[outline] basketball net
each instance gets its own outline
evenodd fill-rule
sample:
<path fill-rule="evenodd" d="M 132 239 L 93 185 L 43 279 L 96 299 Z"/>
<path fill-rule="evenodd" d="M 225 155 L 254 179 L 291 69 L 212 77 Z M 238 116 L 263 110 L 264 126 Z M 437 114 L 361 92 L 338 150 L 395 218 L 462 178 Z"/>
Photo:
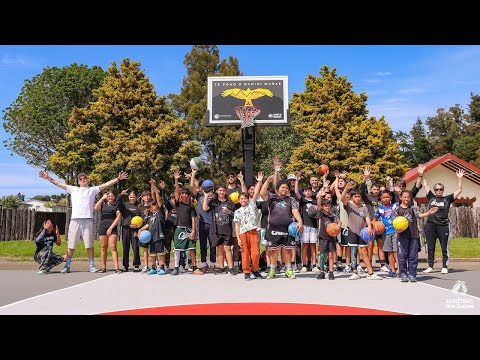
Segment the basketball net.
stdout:
<path fill-rule="evenodd" d="M 251 127 L 254 126 L 254 118 L 259 114 L 261 110 L 259 107 L 255 106 L 238 106 L 234 108 L 234 109 L 237 115 L 241 121 L 241 128 Z"/>

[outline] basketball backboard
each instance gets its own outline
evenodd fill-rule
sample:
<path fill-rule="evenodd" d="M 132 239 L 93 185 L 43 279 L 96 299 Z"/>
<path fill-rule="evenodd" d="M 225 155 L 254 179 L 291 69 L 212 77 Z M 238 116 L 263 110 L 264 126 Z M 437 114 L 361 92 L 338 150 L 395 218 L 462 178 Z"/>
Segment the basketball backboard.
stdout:
<path fill-rule="evenodd" d="M 233 77 L 209 77 L 208 81 L 207 126 L 241 125 L 241 121 L 238 114 L 253 108 L 256 114 L 254 120 L 254 124 L 264 126 L 289 125 L 288 102 L 288 76 L 237 76 Z"/>

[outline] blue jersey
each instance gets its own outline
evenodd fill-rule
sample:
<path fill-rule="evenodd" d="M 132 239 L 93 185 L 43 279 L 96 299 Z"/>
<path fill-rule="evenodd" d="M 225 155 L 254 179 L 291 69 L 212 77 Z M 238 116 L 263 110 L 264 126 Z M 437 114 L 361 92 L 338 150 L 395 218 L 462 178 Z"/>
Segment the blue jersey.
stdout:
<path fill-rule="evenodd" d="M 395 228 L 393 226 L 393 212 L 399 207 L 399 203 L 392 203 L 394 204 L 386 205 L 380 204 L 375 212 L 375 218 L 379 219 L 380 218 L 385 226 L 385 229 L 384 234 L 392 234 L 396 232 Z"/>

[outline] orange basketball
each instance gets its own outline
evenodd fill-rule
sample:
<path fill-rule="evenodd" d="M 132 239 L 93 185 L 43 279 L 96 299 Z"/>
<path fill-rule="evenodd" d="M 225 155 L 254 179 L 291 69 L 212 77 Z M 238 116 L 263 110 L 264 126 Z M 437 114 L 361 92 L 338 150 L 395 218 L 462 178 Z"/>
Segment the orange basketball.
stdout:
<path fill-rule="evenodd" d="M 323 164 L 321 164 L 318 168 L 318 173 L 323 176 L 323 175 L 329 171 L 329 167 L 327 165 Z"/>
<path fill-rule="evenodd" d="M 327 225 L 326 231 L 330 236 L 334 237 L 340 234 L 341 229 L 339 224 L 335 223 L 331 223 Z"/>
<path fill-rule="evenodd" d="M 385 230 L 385 226 L 382 221 L 373 221 L 372 224 L 374 230 L 377 235 L 382 235 Z"/>

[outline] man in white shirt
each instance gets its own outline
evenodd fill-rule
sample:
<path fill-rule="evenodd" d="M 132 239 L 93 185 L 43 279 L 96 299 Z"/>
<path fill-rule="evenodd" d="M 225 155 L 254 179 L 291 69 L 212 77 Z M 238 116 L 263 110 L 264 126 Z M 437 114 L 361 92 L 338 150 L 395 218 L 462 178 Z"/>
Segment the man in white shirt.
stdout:
<path fill-rule="evenodd" d="M 68 233 L 68 246 L 66 264 L 60 273 L 69 273 L 71 261 L 76 247 L 81 237 L 83 240 L 89 259 L 89 272 L 93 273 L 98 271 L 94 265 L 94 243 L 93 224 L 95 197 L 101 191 L 115 184 L 124 179 L 128 179 L 128 173 L 124 172 L 119 172 L 118 177 L 98 186 L 89 187 L 88 176 L 84 173 L 80 173 L 77 177 L 79 186 L 75 186 L 67 185 L 50 177 L 47 172 L 42 170 L 38 173 L 40 177 L 48 180 L 53 184 L 61 188 L 71 194 L 72 212 Z"/>

